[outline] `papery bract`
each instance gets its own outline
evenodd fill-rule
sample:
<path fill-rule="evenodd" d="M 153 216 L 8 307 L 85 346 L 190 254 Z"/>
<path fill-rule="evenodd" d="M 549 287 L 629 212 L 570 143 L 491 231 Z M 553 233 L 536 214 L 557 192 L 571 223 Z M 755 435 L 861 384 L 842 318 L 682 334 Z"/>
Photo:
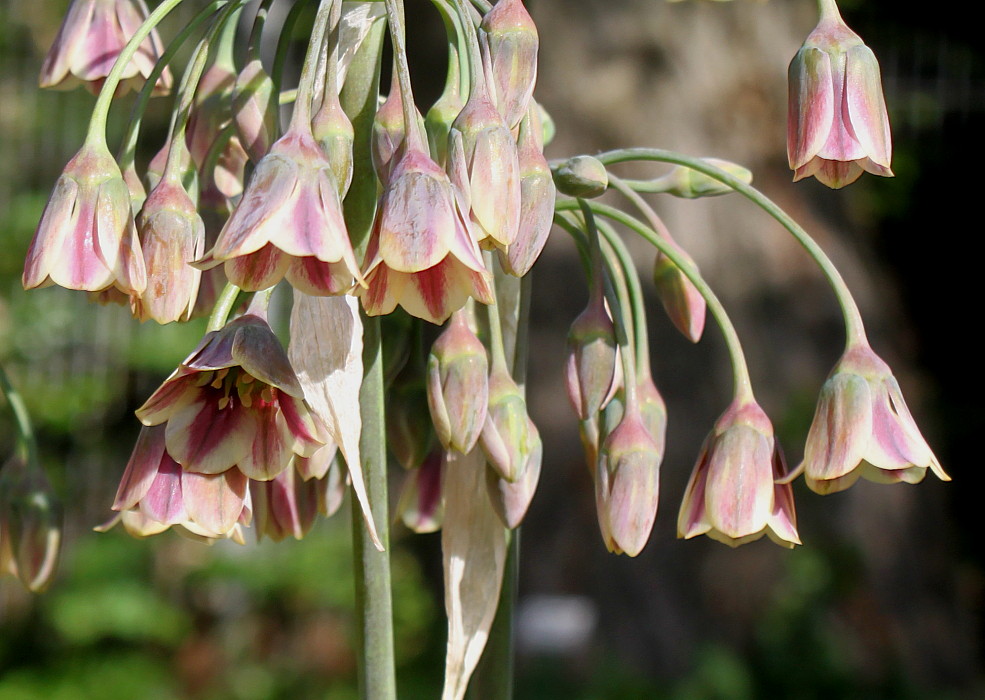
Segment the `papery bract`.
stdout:
<path fill-rule="evenodd" d="M 812 175 L 828 187 L 841 188 L 855 181 L 864 171 L 883 176 L 891 176 L 891 135 L 877 58 L 856 33 L 846 26 L 835 8 L 822 12 L 822 18 L 789 65 L 789 107 L 787 141 L 788 160 L 796 181 Z"/>
<path fill-rule="evenodd" d="M 71 289 L 99 292 L 115 287 L 122 295 L 140 294 L 146 286 L 144 262 L 134 223 L 130 194 L 121 172 L 105 145 L 86 143 L 70 161 L 56 183 L 27 252 L 22 280 L 25 290 L 54 284 Z"/>
<path fill-rule="evenodd" d="M 717 421 L 712 432 L 706 440 L 688 483 L 678 519 L 678 537 L 689 538 L 704 534 L 733 547 L 758 539 L 765 534 L 782 546 L 791 547 L 799 543 L 790 484 L 774 483 L 786 475 L 777 455 L 772 426 L 767 416 L 754 401 L 735 400 Z"/>
<path fill-rule="evenodd" d="M 72 0 L 55 39 L 43 63 L 39 81 L 41 87 L 70 88 L 82 82 L 94 92 L 99 90 L 126 44 L 149 15 L 143 0 Z M 136 51 L 130 63 L 123 71 L 119 90 L 125 90 L 132 83 L 137 87 L 149 76 L 164 50 L 158 32 L 154 29 Z M 170 72 L 165 68 L 154 88 L 155 94 L 166 94 L 170 89 L 172 81 Z"/>
<path fill-rule="evenodd" d="M 272 479 L 289 466 L 293 455 L 309 456 L 325 442 L 323 426 L 309 411 L 300 385 L 283 348 L 264 319 L 250 313 L 229 323 L 221 330 L 208 333 L 200 344 L 137 412 L 137 416 L 147 427 L 166 423 L 167 454 L 186 470 L 207 474 L 219 474 L 236 467 L 250 478 L 264 480 Z"/>
<path fill-rule="evenodd" d="M 929 467 L 941 480 L 950 480 L 921 434 L 905 403 L 898 383 L 889 367 L 866 344 L 857 344 L 846 351 L 823 386 L 814 419 L 807 437 L 803 467 L 808 487 L 819 493 L 830 493 L 848 488 L 860 477 L 881 483 L 898 482 L 916 483 L 923 480 Z"/>

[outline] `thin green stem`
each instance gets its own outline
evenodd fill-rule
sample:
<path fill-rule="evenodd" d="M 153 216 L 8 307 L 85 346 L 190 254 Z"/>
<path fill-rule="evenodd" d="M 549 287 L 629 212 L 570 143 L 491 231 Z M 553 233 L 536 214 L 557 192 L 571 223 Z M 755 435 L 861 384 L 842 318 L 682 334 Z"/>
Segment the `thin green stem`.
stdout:
<path fill-rule="evenodd" d="M 692 283 L 705 300 L 708 307 L 722 331 L 731 362 L 733 374 L 733 393 L 736 400 L 751 401 L 753 397 L 751 383 L 745 358 L 737 332 L 720 301 L 692 264 L 648 226 L 634 217 L 618 209 L 592 200 L 588 205 L 596 213 L 626 226 L 641 236 L 659 250 L 676 265 Z M 573 210 L 578 204 L 573 201 L 562 201 L 555 206 L 558 211 Z"/>
<path fill-rule="evenodd" d="M 831 260 L 809 234 L 791 217 L 771 200 L 755 188 L 725 171 L 707 163 L 702 159 L 660 149 L 633 148 L 611 151 L 597 156 L 600 161 L 607 165 L 630 161 L 652 161 L 683 165 L 706 175 L 732 188 L 757 205 L 789 231 L 814 260 L 832 287 L 842 312 L 846 328 L 846 347 L 867 342 L 861 315 L 854 299 L 843 278 Z"/>
<path fill-rule="evenodd" d="M 468 94 L 469 88 L 467 58 L 460 50 L 460 46 L 467 41 L 456 10 L 452 0 L 432 0 L 442 19 L 446 32 L 449 53 L 445 84 L 444 94 L 458 95 L 463 94 Z"/>
<path fill-rule="evenodd" d="M 424 136 L 420 132 L 417 119 L 416 107 L 413 94 L 406 48 L 402 0 L 385 0 L 393 48 L 394 66 L 401 92 L 401 103 L 403 114 L 406 145 L 411 148 L 427 152 Z"/>
<path fill-rule="evenodd" d="M 6 399 L 14 416 L 17 432 L 17 447 L 18 455 L 22 462 L 32 468 L 40 467 L 38 445 L 34 434 L 30 416 L 23 398 L 11 382 L 4 368 L 0 364 L 0 392 Z"/>
<path fill-rule="evenodd" d="M 363 356 L 364 376 L 359 395 L 361 419 L 360 451 L 361 463 L 373 520 L 379 525 L 379 536 L 385 550 L 379 551 L 372 541 L 358 508 L 353 507 L 352 531 L 354 550 L 358 647 L 358 683 L 361 697 L 365 700 L 395 700 L 396 694 L 389 543 L 385 426 L 385 396 L 383 358 L 379 317 L 362 314 L 363 330 Z"/>
<path fill-rule="evenodd" d="M 309 0 L 297 0 L 288 12 L 280 32 L 270 75 L 273 86 L 273 95 L 280 95 L 283 82 L 283 75 L 287 61 L 294 29 Z M 280 126 L 280 121 L 278 118 L 277 123 L 278 131 Z"/>
<path fill-rule="evenodd" d="M 649 377 L 649 344 L 643 292 L 636 267 L 623 241 L 616 231 L 606 221 L 595 221 L 612 255 L 610 266 L 618 265 L 627 286 L 627 296 L 632 314 L 634 331 L 637 377 Z"/>
<path fill-rule="evenodd" d="M 477 35 L 475 27 L 465 0 L 455 0 L 459 23 L 465 35 L 465 42 L 468 59 L 468 72 L 471 91 L 481 91 L 485 90 L 485 84 Z"/>
<path fill-rule="evenodd" d="M 94 145 L 106 146 L 106 127 L 109 110 L 123 73 L 141 44 L 159 23 L 176 7 L 184 0 L 163 0 L 131 37 L 114 64 L 101 89 L 91 116 L 86 141 Z"/>
<path fill-rule="evenodd" d="M 122 140 L 118 158 L 121 170 L 126 170 L 134 161 L 139 132 L 143 117 L 157 81 L 184 43 L 201 24 L 220 9 L 229 3 L 224 0 L 215 0 L 202 9 L 174 38 L 160 58 L 140 91 L 132 109 L 126 132 Z"/>
<path fill-rule="evenodd" d="M 632 189 L 625 181 L 618 177 L 609 173 L 609 184 L 623 195 L 634 205 L 650 226 L 660 235 L 665 239 L 671 242 L 676 242 L 667 226 L 659 216 L 640 194 Z"/>
<path fill-rule="evenodd" d="M 310 129 L 312 101 L 318 70 L 318 66 L 334 5 L 342 0 L 322 0 L 317 12 L 302 69 L 293 113 L 288 129 L 294 129 L 299 128 Z"/>
<path fill-rule="evenodd" d="M 247 50 L 247 61 L 255 60 L 259 61 L 261 57 L 262 36 L 268 15 L 271 7 L 275 0 L 262 0 L 256 12 L 248 41 Z"/>
<path fill-rule="evenodd" d="M 484 0 L 471 0 L 473 6 L 477 8 L 482 14 L 487 14 L 492 8 L 492 4 Z"/>
<path fill-rule="evenodd" d="M 490 338 L 490 348 L 492 356 L 492 369 L 504 372 L 509 374 L 511 363 L 507 362 L 498 304 L 496 293 L 494 276 L 491 276 L 489 282 L 491 289 L 493 302 L 486 306 Z M 484 257 L 487 269 L 491 269 L 494 263 L 491 251 L 484 251 Z"/>
<path fill-rule="evenodd" d="M 215 306 L 207 324 L 207 332 L 220 330 L 225 324 L 234 306 L 241 289 L 232 283 L 227 283 L 216 302 Z"/>

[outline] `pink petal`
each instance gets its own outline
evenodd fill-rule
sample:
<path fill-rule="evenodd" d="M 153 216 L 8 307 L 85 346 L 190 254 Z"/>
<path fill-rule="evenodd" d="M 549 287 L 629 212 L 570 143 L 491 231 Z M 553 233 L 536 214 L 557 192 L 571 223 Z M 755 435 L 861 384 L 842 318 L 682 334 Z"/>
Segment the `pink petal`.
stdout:
<path fill-rule="evenodd" d="M 787 142 L 788 158 L 791 169 L 797 170 L 816 156 L 829 137 L 834 119 L 836 101 L 832 85 L 833 79 L 829 56 L 819 49 L 805 47 L 800 50 L 790 64 L 788 74 L 789 96 L 789 112 Z"/>
<path fill-rule="evenodd" d="M 279 412 L 276 404 L 254 406 L 252 412 L 257 418 L 257 428 L 251 443 L 251 448 L 242 459 L 237 462 L 241 471 L 249 478 L 264 481 L 274 478 L 288 467 L 293 455 L 290 442 L 290 432 L 282 419 L 278 420 Z"/>
<path fill-rule="evenodd" d="M 286 394 L 282 393 L 278 395 L 279 407 L 287 428 L 292 438 L 291 447 L 294 452 L 304 457 L 311 456 L 325 444 L 325 430 L 303 400 Z"/>
<path fill-rule="evenodd" d="M 140 512 L 153 520 L 169 525 L 179 524 L 188 518 L 184 505 L 181 485 L 182 477 L 182 468 L 171 459 L 166 459 L 162 463 L 150 489 L 141 501 L 139 506 Z"/>
<path fill-rule="evenodd" d="M 138 419 L 146 426 L 157 425 L 166 421 L 176 412 L 187 406 L 198 398 L 198 388 L 194 386 L 194 378 L 189 377 L 188 373 L 176 373 L 172 377 L 165 381 L 136 412 Z"/>
<path fill-rule="evenodd" d="M 166 431 L 167 452 L 186 470 L 206 474 L 219 474 L 236 465 L 250 453 L 254 437 L 259 428 L 258 419 L 254 411 L 232 404 L 221 410 L 217 407 L 215 395 L 203 392 L 197 401 L 176 412 L 168 421 Z"/>
<path fill-rule="evenodd" d="M 889 170 L 892 149 L 890 128 L 877 59 L 871 49 L 864 45 L 857 45 L 848 50 L 846 60 L 846 75 L 845 98 L 849 116 L 849 123 L 855 137 L 870 160 L 877 166 L 881 166 L 887 172 L 878 174 L 893 175 Z"/>
<path fill-rule="evenodd" d="M 858 179 L 864 170 L 857 162 L 845 162 L 819 159 L 814 174 L 818 181 L 833 189 L 839 189 L 852 183 Z"/>
<path fill-rule="evenodd" d="M 244 506 L 247 490 L 248 479 L 236 468 L 214 476 L 185 471 L 182 475 L 182 484 L 185 506 L 190 520 L 207 532 L 216 536 L 228 534 L 237 524 Z"/>
<path fill-rule="evenodd" d="M 869 386 L 865 379 L 853 373 L 836 373 L 823 385 L 815 416 L 807 437 L 804 458 L 805 472 L 808 478 L 815 480 L 828 480 L 842 477 L 857 467 L 863 458 L 873 430 L 873 400 Z"/>
<path fill-rule="evenodd" d="M 121 481 L 112 509 L 122 511 L 131 509 L 146 495 L 163 463 L 172 461 L 165 452 L 164 427 L 143 427 L 140 432 L 133 451 Z"/>
<path fill-rule="evenodd" d="M 223 268 L 229 281 L 246 291 L 259 291 L 267 289 L 273 286 L 282 279 L 290 266 L 292 258 L 286 255 L 273 245 L 267 244 L 257 251 L 227 260 Z"/>
<path fill-rule="evenodd" d="M 677 528 L 677 537 L 687 539 L 707 533 L 712 527 L 705 514 L 706 487 L 708 468 L 708 450 L 709 440 L 706 441 L 702 448 L 695 466 L 689 479 L 679 513 Z"/>
<path fill-rule="evenodd" d="M 713 441 L 710 448 L 705 502 L 706 516 L 714 529 L 732 540 L 759 533 L 766 526 L 773 507 L 772 445 L 762 433 L 745 425 L 733 425 Z"/>
<path fill-rule="evenodd" d="M 294 288 L 311 296 L 327 296 L 343 294 L 352 288 L 354 280 L 353 271 L 343 262 L 328 263 L 310 256 L 293 259 L 286 275 L 287 280 Z"/>

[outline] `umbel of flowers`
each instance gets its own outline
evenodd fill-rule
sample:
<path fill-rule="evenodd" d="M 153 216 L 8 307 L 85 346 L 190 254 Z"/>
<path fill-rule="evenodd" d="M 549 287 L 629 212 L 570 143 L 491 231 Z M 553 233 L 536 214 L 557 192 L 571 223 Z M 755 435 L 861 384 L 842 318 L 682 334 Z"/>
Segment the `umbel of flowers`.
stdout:
<path fill-rule="evenodd" d="M 496 611 L 509 543 L 535 495 L 546 447 L 527 408 L 524 382 L 531 272 L 553 226 L 570 234 L 586 270 L 587 308 L 571 323 L 564 377 L 591 473 L 602 541 L 610 551 L 635 556 L 645 548 L 656 517 L 668 412 L 652 374 L 643 281 L 623 239 L 627 232 L 654 246 L 654 289 L 673 323 L 693 343 L 701 339 L 709 313 L 724 336 L 733 372 L 732 396 L 699 452 L 678 516 L 679 537 L 706 535 L 733 547 L 765 536 L 787 548 L 800 543 L 791 483 L 800 473 L 818 494 L 841 490 L 858 480 L 917 483 L 930 471 L 948 478 L 915 424 L 892 372 L 869 346 L 856 304 L 838 272 L 805 230 L 750 184 L 752 174 L 737 164 L 638 147 L 548 161 L 543 154 L 554 124 L 534 98 L 540 38 L 521 0 L 432 0 L 447 34 L 448 70 L 443 93 L 422 118 L 411 87 L 400 0 L 351 4 L 322 0 L 309 31 L 295 26 L 302 13 L 290 12 L 281 34 L 309 37 L 300 76 L 292 81 L 280 59 L 269 66 L 259 54 L 273 0 L 258 2 L 244 51 L 236 51 L 242 3 L 220 0 L 204 6 L 168 44 L 158 39 L 157 26 L 182 0 L 162 0 L 150 14 L 140 0 L 73 0 L 42 72 L 42 85 L 64 85 L 70 76 L 98 92 L 85 141 L 56 184 L 26 255 L 24 288 L 58 285 L 129 305 L 136 318 L 170 324 L 210 312 L 207 336 L 136 412 L 143 426 L 113 503 L 114 520 L 138 537 L 173 529 L 205 543 L 227 537 L 243 544 L 247 527 L 276 539 L 304 536 L 319 513 L 331 514 L 349 483 L 366 521 L 353 538 L 364 568 L 358 581 L 363 627 L 363 697 L 395 698 L 389 614 L 386 491 L 387 448 L 407 472 L 398 507 L 401 521 L 416 531 L 442 530 L 449 632 L 444 698 L 463 698 Z M 846 322 L 846 350 L 822 389 L 801 464 L 789 473 L 769 419 L 756 400 L 739 337 L 711 287 L 644 194 L 697 198 L 736 192 L 773 216 L 802 244 L 831 285 Z M 875 56 L 844 23 L 833 0 L 820 0 L 820 21 L 790 65 L 788 152 L 796 180 L 812 175 L 833 188 L 848 185 L 864 171 L 890 176 L 889 126 Z M 198 37 L 174 94 L 168 139 L 146 171 L 133 157 L 147 100 L 172 89 L 171 69 L 182 42 Z M 293 288 L 294 305 L 288 351 L 267 322 L 267 307 L 277 286 Z M 125 96 L 123 84 L 140 88 L 117 156 L 110 151 L 106 116 Z M 622 179 L 617 164 L 631 161 L 669 164 L 670 170 L 646 180 Z M 384 24 L 388 25 L 394 60 L 388 95 L 377 95 Z M 3 535 L 0 564 L 9 569 L 23 545 Z M 430 348 L 423 346 L 425 324 L 444 325 Z M 609 191 L 621 194 L 625 209 L 594 199 Z M 282 125 L 278 105 L 287 105 L 291 116 Z"/>

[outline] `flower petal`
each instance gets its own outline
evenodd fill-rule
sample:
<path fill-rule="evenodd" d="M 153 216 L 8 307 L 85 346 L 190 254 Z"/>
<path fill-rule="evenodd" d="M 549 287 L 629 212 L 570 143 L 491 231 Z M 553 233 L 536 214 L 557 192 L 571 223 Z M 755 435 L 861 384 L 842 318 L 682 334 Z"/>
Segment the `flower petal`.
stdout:
<path fill-rule="evenodd" d="M 168 421 L 166 431 L 167 450 L 174 460 L 183 466 L 185 470 L 207 474 L 219 474 L 235 466 L 251 452 L 254 436 L 259 428 L 257 415 L 251 410 L 232 404 L 223 409 L 218 409 L 213 396 L 205 393 L 196 401 L 176 412 Z"/>

